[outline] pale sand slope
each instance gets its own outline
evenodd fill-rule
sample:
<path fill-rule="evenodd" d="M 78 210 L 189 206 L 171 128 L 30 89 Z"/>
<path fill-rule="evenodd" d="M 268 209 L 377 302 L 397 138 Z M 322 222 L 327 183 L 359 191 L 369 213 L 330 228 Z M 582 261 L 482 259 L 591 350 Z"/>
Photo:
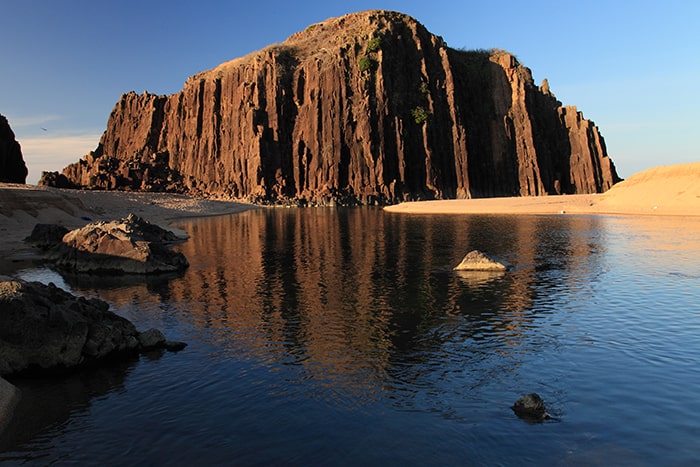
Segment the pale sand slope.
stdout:
<path fill-rule="evenodd" d="M 386 211 L 404 213 L 437 214 L 552 214 L 560 213 L 591 214 L 660 215 L 700 216 L 700 162 L 657 167 L 640 172 L 617 184 L 604 194 L 498 198 L 409 202 L 397 205 L 385 207 Z"/>
<path fill-rule="evenodd" d="M 24 259 L 36 258 L 37 252 L 23 241 L 31 232 L 37 223 L 61 224 L 71 229 L 80 227 L 92 220 L 111 220 L 124 217 L 131 213 L 138 215 L 150 222 L 172 230 L 180 236 L 186 236 L 186 233 L 170 226 L 170 222 L 181 218 L 220 215 L 239 212 L 259 207 L 254 205 L 227 201 L 207 200 L 172 194 L 65 190 L 43 187 L 0 183 L 0 273 L 4 270 L 12 270 L 11 263 Z"/>

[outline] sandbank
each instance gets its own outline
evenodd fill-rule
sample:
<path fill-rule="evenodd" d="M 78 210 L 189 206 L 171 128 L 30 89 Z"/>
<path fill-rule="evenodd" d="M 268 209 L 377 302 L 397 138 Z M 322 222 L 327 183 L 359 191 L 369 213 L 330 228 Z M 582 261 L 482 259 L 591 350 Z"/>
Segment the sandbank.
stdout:
<path fill-rule="evenodd" d="M 75 190 L 67 190 L 38 186 L 0 183 L 0 274 L 15 270 L 18 263 L 34 260 L 38 257 L 38 252 L 23 241 L 31 232 L 37 223 L 46 223 L 63 225 L 70 229 L 81 227 L 91 221 L 117 219 L 133 213 L 152 223 L 171 230 L 183 237 L 187 234 L 169 224 L 174 221 L 185 218 L 222 215 L 235 213 L 260 207 L 251 204 L 229 201 L 204 199 L 175 194 L 130 192 Z"/>
<path fill-rule="evenodd" d="M 615 185 L 605 193 L 599 194 L 562 195 L 531 197 L 513 197 L 409 202 L 385 207 L 386 211 L 400 213 L 425 214 L 601 214 L 624 215 L 685 216 L 700 216 L 700 162 L 656 167 L 638 173 Z"/>

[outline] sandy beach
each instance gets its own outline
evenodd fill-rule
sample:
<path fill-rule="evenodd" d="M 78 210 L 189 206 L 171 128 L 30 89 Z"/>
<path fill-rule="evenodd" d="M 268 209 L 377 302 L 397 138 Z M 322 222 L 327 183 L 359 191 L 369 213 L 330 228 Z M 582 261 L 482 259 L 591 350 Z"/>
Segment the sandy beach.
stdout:
<path fill-rule="evenodd" d="M 388 212 L 421 214 L 603 214 L 626 215 L 683 216 L 700 216 L 700 163 L 692 163 L 657 167 L 640 172 L 617 184 L 604 194 L 592 194 L 474 199 L 409 202 L 385 207 Z"/>
<path fill-rule="evenodd" d="M 152 223 L 171 230 L 180 236 L 186 237 L 187 233 L 172 226 L 171 222 L 184 218 L 223 215 L 240 212 L 260 207 L 254 205 L 229 201 L 212 200 L 173 194 L 64 190 L 38 186 L 0 183 L 0 274 L 16 269 L 17 265 L 37 258 L 38 252 L 23 241 L 31 232 L 37 223 L 60 224 L 72 229 L 80 227 L 91 221 L 117 219 L 133 213 Z"/>

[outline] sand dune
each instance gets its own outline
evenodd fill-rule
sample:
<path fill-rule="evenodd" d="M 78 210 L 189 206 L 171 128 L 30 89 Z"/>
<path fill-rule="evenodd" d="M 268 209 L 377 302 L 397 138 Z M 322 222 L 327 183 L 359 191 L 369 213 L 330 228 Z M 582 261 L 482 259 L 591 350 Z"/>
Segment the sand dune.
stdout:
<path fill-rule="evenodd" d="M 386 211 L 404 213 L 445 214 L 555 214 L 559 213 L 582 214 L 666 215 L 689 216 L 700 216 L 700 162 L 652 168 L 636 174 L 624 181 L 617 184 L 604 194 L 498 198 L 412 202 L 386 207 Z"/>

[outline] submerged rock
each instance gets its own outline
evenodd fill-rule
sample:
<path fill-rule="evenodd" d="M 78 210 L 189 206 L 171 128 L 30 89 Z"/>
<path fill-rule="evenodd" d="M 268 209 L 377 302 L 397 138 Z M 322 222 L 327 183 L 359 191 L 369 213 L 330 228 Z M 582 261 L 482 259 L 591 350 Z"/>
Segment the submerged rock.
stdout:
<path fill-rule="evenodd" d="M 154 332 L 139 333 L 134 324 L 110 311 L 107 303 L 96 298 L 89 299 L 75 296 L 51 284 L 45 285 L 38 282 L 29 282 L 18 280 L 0 280 L 0 375 L 4 375 L 22 372 L 52 373 L 87 365 L 123 354 L 132 354 L 146 349 L 142 341 L 142 334 L 150 335 Z M 165 348 L 165 337 L 158 342 L 148 341 L 148 344 Z"/>
<path fill-rule="evenodd" d="M 477 250 L 472 250 L 464 257 L 460 264 L 455 267 L 454 270 L 459 271 L 507 271 L 512 266 L 508 263 L 497 259 Z"/>
<path fill-rule="evenodd" d="M 550 417 L 546 412 L 546 408 L 543 399 L 536 393 L 531 393 L 523 396 L 517 400 L 511 408 L 515 413 L 519 417 L 527 420 L 534 421 L 544 420 Z"/>
<path fill-rule="evenodd" d="M 81 228 L 66 233 L 62 238 L 49 252 L 47 256 L 56 266 L 81 273 L 113 273 L 146 274 L 181 271 L 190 266 L 182 253 L 172 251 L 168 246 L 179 239 L 172 232 L 150 223 L 131 213 L 127 218 L 107 222 L 101 221 L 90 223 Z"/>

